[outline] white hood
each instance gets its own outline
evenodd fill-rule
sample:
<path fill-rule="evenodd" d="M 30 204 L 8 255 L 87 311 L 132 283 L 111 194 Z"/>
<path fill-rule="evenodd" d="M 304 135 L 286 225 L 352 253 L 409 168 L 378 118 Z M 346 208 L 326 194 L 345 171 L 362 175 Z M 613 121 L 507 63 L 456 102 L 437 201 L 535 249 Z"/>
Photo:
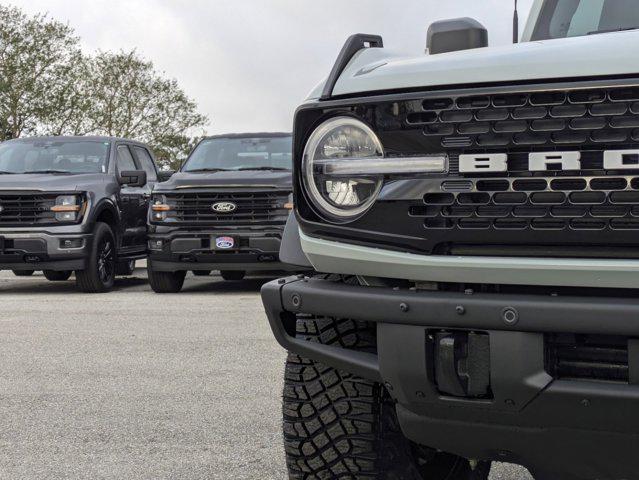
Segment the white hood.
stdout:
<path fill-rule="evenodd" d="M 413 88 L 425 88 L 439 86 L 504 82 L 528 80 L 569 79 L 573 78 L 630 74 L 639 74 L 639 31 L 624 31 L 564 39 L 533 42 L 490 48 L 485 48 L 434 55 L 407 58 L 384 49 L 372 48 L 363 50 L 356 55 L 342 74 L 335 87 L 333 95 L 337 96 L 368 92 Z M 316 88 L 310 96 L 317 98 L 320 90 Z"/>

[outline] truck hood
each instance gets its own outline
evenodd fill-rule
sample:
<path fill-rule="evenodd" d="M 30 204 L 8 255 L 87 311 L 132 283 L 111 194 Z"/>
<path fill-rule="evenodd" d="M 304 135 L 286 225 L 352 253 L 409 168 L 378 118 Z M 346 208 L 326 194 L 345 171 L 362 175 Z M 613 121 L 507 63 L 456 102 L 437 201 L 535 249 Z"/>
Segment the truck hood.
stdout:
<path fill-rule="evenodd" d="M 154 190 L 160 192 L 183 189 L 229 188 L 254 189 L 292 189 L 292 173 L 283 171 L 224 171 L 212 173 L 197 173 L 179 172 L 175 174 L 167 181 L 156 185 Z"/>
<path fill-rule="evenodd" d="M 333 96 L 344 96 L 367 92 L 374 92 L 413 88 L 425 88 L 469 84 L 473 85 L 531 80 L 562 79 L 572 79 L 576 77 L 596 77 L 639 73 L 639 57 L 636 53 L 639 48 L 639 30 L 634 30 L 563 39 L 532 42 L 498 47 L 477 49 L 429 56 L 407 57 L 384 49 L 372 48 L 362 50 L 351 61 L 339 79 L 333 92 Z M 320 98 L 321 84 L 311 94 L 311 99 Z"/>
<path fill-rule="evenodd" d="M 12 191 L 16 190 L 29 191 L 59 192 L 86 191 L 92 185 L 104 183 L 105 174 L 85 174 L 73 175 L 51 174 L 20 174 L 6 175 L 0 175 L 0 191 Z"/>

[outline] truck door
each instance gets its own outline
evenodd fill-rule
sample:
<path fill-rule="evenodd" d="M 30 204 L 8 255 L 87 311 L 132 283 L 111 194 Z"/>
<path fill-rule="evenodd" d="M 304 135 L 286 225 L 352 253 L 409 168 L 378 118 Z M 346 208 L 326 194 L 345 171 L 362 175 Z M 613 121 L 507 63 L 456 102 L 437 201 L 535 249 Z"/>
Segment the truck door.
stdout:
<path fill-rule="evenodd" d="M 122 222 L 122 247 L 125 252 L 138 250 L 140 246 L 146 248 L 146 214 L 142 222 L 140 218 L 140 213 L 141 207 L 145 202 L 146 187 L 136 187 L 124 185 L 120 187 L 119 198 L 119 207 L 121 212 Z M 122 171 L 141 170 L 131 152 L 129 144 L 119 144 L 117 147 L 117 170 L 118 176 Z"/>
<path fill-rule="evenodd" d="M 158 182 L 158 175 L 153 158 L 147 148 L 139 145 L 133 145 L 130 148 L 140 169 L 145 171 L 147 176 L 147 183 L 143 188 L 143 194 L 139 206 L 138 214 L 139 220 L 144 227 L 143 236 L 137 241 L 146 246 L 147 240 L 148 226 L 147 228 L 148 213 L 153 186 Z"/>

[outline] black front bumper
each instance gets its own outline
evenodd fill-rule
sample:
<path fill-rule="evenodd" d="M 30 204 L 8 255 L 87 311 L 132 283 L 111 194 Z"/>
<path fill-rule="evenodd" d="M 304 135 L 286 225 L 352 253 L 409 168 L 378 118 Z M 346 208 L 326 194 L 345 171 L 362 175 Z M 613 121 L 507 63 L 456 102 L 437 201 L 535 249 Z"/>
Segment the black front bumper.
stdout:
<path fill-rule="evenodd" d="M 149 236 L 149 242 L 150 260 L 155 271 L 204 270 L 285 271 L 290 271 L 295 268 L 281 262 L 279 258 L 282 230 L 264 231 L 256 230 L 248 231 L 196 231 L 174 230 L 168 233 L 154 233 Z M 228 236 L 234 238 L 236 246 L 230 250 L 215 249 L 215 237 Z"/>
<path fill-rule="evenodd" d="M 4 233 L 0 232 L 0 270 L 52 270 L 56 271 L 81 270 L 86 267 L 86 258 L 90 249 L 93 238 L 91 234 L 74 233 L 56 234 L 45 232 L 34 232 Z M 66 248 L 63 243 L 66 239 L 77 243 L 72 248 Z"/>
<path fill-rule="evenodd" d="M 404 433 L 415 442 L 475 459 L 497 460 L 521 464 L 536 472 L 549 472 L 563 478 L 606 479 L 639 479 L 639 458 L 635 453 L 639 448 L 639 343 L 634 339 L 639 337 L 639 300 L 628 298 L 580 297 L 558 297 L 541 295 L 475 294 L 397 290 L 386 288 L 351 286 L 324 280 L 293 277 L 264 285 L 262 296 L 273 332 L 281 345 L 288 350 L 323 363 L 384 383 L 397 402 L 397 412 Z M 435 331 L 474 331 L 487 335 L 490 340 L 490 397 L 478 399 L 454 397 L 441 393 L 432 376 L 434 358 L 428 341 Z M 547 372 L 546 359 L 548 334 L 617 335 L 628 338 L 628 381 L 624 383 L 560 379 Z M 301 313 L 364 320 L 377 323 L 377 355 L 306 342 L 295 337 L 296 315 Z"/>

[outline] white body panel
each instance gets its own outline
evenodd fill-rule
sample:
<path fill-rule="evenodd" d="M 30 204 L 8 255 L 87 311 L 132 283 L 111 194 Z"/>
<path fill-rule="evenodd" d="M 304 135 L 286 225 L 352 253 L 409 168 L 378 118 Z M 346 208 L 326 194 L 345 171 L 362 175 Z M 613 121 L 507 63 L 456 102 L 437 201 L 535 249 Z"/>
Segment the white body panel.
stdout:
<path fill-rule="evenodd" d="M 639 31 L 623 31 L 580 37 L 534 42 L 416 57 L 406 57 L 385 49 L 371 48 L 363 50 L 354 57 L 338 81 L 333 92 L 335 96 L 404 89 L 510 82 L 529 80 L 564 79 L 570 80 L 580 77 L 596 77 L 639 73 Z M 310 95 L 311 99 L 319 98 L 321 84 Z"/>

